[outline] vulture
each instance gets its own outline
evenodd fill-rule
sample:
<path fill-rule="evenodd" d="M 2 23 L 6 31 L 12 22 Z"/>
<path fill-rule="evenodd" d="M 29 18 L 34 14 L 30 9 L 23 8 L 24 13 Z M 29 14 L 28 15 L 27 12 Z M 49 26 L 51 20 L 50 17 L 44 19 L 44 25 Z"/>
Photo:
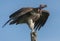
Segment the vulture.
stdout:
<path fill-rule="evenodd" d="M 49 12 L 46 10 L 44 10 L 42 9 L 48 6 L 44 4 L 40 4 L 40 6 L 35 8 L 31 7 L 28 7 L 22 8 L 18 10 L 9 16 L 10 19 L 3 25 L 3 27 L 8 23 L 10 24 L 8 25 L 17 24 L 15 25 L 22 24 L 26 23 L 29 27 L 30 29 L 34 31 L 34 30 L 37 31 L 35 30 L 40 30 L 41 27 L 43 27 L 47 20 L 49 16 Z"/>

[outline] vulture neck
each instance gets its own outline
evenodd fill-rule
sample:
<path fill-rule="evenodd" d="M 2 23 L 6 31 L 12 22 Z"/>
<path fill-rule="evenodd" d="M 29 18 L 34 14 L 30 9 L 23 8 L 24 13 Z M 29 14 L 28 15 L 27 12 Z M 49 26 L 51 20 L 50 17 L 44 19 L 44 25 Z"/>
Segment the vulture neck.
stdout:
<path fill-rule="evenodd" d="M 38 13 L 44 8 L 39 7 L 41 8 L 38 8 Z"/>
<path fill-rule="evenodd" d="M 42 7 L 37 8 L 41 10 L 44 8 Z"/>

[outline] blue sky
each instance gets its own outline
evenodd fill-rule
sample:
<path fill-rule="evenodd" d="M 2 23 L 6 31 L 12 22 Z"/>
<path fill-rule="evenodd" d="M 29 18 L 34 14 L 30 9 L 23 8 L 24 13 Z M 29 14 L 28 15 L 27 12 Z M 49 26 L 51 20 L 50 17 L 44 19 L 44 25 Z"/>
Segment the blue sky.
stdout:
<path fill-rule="evenodd" d="M 14 25 L 10 25 L 8 24 L 4 27 L 6 28 L 2 28 L 2 25 L 9 19 L 9 15 L 10 15 L 14 12 L 23 7 L 37 7 L 41 4 L 47 4 L 48 7 L 44 9 L 47 10 L 51 13 L 50 14 L 49 18 L 45 25 L 41 28 L 41 30 L 37 32 L 37 37 L 38 41 L 60 41 L 60 0 L 0 0 L 0 41 L 31 41 L 30 38 L 30 31 L 29 27 L 25 24 Z"/>

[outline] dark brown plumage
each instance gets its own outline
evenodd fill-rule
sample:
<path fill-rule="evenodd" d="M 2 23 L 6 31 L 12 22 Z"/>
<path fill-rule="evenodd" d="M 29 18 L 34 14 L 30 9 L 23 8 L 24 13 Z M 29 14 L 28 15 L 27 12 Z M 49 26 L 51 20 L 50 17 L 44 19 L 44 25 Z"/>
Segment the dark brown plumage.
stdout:
<path fill-rule="evenodd" d="M 48 18 L 49 14 L 49 12 L 45 10 L 40 11 L 42 12 L 42 14 L 40 18 L 35 22 L 35 26 L 33 27 L 37 30 L 38 29 L 39 31 L 41 27 L 44 26 L 44 25 L 46 22 Z"/>
<path fill-rule="evenodd" d="M 29 7 L 23 8 L 20 9 L 15 12 L 9 16 L 10 20 L 9 20 L 2 26 L 4 27 L 9 21 L 10 23 L 9 22 L 10 26 L 12 24 L 18 24 L 27 23 L 31 29 L 33 29 L 37 30 L 38 29 L 39 30 L 43 25 L 44 27 L 44 25 L 48 18 L 49 14 L 49 12 L 45 10 L 41 10 L 47 6 L 45 5 L 40 5 L 40 7 L 36 8 Z M 34 25 L 33 26 L 33 24 L 34 24 Z"/>

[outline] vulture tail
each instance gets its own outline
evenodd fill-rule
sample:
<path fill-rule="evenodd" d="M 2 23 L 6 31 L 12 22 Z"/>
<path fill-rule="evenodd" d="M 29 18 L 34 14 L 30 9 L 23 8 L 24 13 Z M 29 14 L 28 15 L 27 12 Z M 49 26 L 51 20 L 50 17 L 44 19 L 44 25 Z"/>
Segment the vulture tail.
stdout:
<path fill-rule="evenodd" d="M 2 27 L 2 28 L 6 26 L 7 23 L 11 21 L 11 19 L 9 19 Z"/>
<path fill-rule="evenodd" d="M 8 24 L 11 25 L 13 24 L 16 23 L 16 21 L 12 21 Z"/>

